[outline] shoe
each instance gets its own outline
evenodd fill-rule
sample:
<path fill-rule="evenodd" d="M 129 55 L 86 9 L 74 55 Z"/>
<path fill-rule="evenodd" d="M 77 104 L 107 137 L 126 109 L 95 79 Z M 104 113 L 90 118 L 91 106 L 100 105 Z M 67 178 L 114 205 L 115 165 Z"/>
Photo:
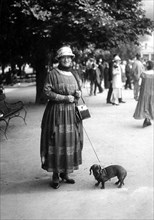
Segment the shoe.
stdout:
<path fill-rule="evenodd" d="M 119 103 L 125 103 L 122 99 L 122 98 L 117 99 L 119 100 Z"/>
<path fill-rule="evenodd" d="M 60 186 L 58 173 L 53 173 L 53 176 L 51 186 L 52 187 L 55 189 L 58 189 Z"/>
<path fill-rule="evenodd" d="M 151 123 L 150 119 L 148 119 L 146 118 L 143 123 L 143 128 L 151 125 Z"/>
<path fill-rule="evenodd" d="M 99 93 L 103 93 L 104 90 L 103 89 L 98 92 Z"/>
<path fill-rule="evenodd" d="M 105 102 L 108 104 L 114 104 L 110 101 Z"/>
<path fill-rule="evenodd" d="M 113 103 L 111 104 L 114 105 L 119 106 L 119 104 Z"/>
<path fill-rule="evenodd" d="M 75 180 L 74 179 L 70 179 L 67 174 L 64 173 L 60 173 L 60 176 L 62 180 L 62 182 L 64 182 L 64 179 L 66 183 L 73 184 L 75 183 Z"/>

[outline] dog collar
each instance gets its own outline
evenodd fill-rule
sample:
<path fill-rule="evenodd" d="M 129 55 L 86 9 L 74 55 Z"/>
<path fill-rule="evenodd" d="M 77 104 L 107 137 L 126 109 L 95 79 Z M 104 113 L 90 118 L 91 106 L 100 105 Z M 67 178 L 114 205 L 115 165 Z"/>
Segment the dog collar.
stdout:
<path fill-rule="evenodd" d="M 108 179 L 109 180 L 112 178 L 109 178 L 106 168 L 105 168 L 101 171 L 104 171 L 106 176 Z"/>

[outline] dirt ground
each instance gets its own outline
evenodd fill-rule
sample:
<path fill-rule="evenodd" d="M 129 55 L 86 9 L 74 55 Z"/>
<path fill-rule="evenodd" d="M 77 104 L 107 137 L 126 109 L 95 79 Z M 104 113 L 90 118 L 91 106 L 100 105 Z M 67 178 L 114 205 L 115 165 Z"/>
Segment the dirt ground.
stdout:
<path fill-rule="evenodd" d="M 23 100 L 25 103 L 28 114 L 26 119 L 27 125 L 19 118 L 15 118 L 11 120 L 7 133 L 8 141 L 1 133 L 0 148 L 1 161 L 0 159 L 1 174 L 0 220 L 16 220 L 77 219 L 97 219 L 136 220 L 143 219 L 145 220 L 154 219 L 153 210 L 153 130 L 153 125 L 146 128 L 142 128 L 143 120 L 136 120 L 132 117 L 136 106 L 136 102 L 133 98 L 133 90 L 123 90 L 123 99 L 127 102 L 118 106 L 114 106 L 106 103 L 106 98 L 107 90 L 96 96 L 89 96 L 89 84 L 83 90 L 84 98 L 91 112 L 91 118 L 84 121 L 84 136 L 83 163 L 78 170 L 71 174 L 71 177 L 75 179 L 76 183 L 74 185 L 62 184 L 58 190 L 52 189 L 49 185 L 51 174 L 41 169 L 39 152 L 40 140 L 40 125 L 45 105 L 34 105 L 35 97 L 35 85 L 23 85 L 6 88 L 5 91 L 7 97 L 7 101 Z M 89 169 L 92 164 L 99 163 L 96 154 L 101 162 L 102 167 L 114 164 L 122 165 L 126 169 L 128 174 L 126 178 L 124 187 L 120 189 L 114 184 L 116 177 L 105 183 L 106 188 L 103 190 L 95 186 L 95 181 L 93 175 L 89 175 Z"/>

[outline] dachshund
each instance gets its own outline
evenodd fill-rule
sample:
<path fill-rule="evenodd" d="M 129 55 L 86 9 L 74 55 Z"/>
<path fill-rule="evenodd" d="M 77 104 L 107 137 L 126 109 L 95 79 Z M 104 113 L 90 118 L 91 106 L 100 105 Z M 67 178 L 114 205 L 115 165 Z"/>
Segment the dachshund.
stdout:
<path fill-rule="evenodd" d="M 118 188 L 121 188 L 124 184 L 124 180 L 127 175 L 127 172 L 122 166 L 118 165 L 111 165 L 107 167 L 102 169 L 100 165 L 95 164 L 91 166 L 90 171 L 90 176 L 92 171 L 93 171 L 93 174 L 95 178 L 97 181 L 98 182 L 94 185 L 98 186 L 101 182 L 102 186 L 101 189 L 105 189 L 105 182 L 111 179 L 112 178 L 117 176 L 118 180 L 115 184 L 117 185 L 119 184 Z"/>

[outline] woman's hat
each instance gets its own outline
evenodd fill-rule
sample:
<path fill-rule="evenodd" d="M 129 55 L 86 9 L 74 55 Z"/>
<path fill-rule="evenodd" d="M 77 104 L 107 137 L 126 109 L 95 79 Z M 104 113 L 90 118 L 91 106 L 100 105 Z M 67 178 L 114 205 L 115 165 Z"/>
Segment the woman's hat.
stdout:
<path fill-rule="evenodd" d="M 113 60 L 114 61 L 121 61 L 121 58 L 117 55 L 116 55 Z"/>
<path fill-rule="evenodd" d="M 71 48 L 68 46 L 64 46 L 62 47 L 57 51 L 57 55 L 56 58 L 58 59 L 63 56 L 68 56 L 75 57 L 75 56 L 72 52 Z"/>

